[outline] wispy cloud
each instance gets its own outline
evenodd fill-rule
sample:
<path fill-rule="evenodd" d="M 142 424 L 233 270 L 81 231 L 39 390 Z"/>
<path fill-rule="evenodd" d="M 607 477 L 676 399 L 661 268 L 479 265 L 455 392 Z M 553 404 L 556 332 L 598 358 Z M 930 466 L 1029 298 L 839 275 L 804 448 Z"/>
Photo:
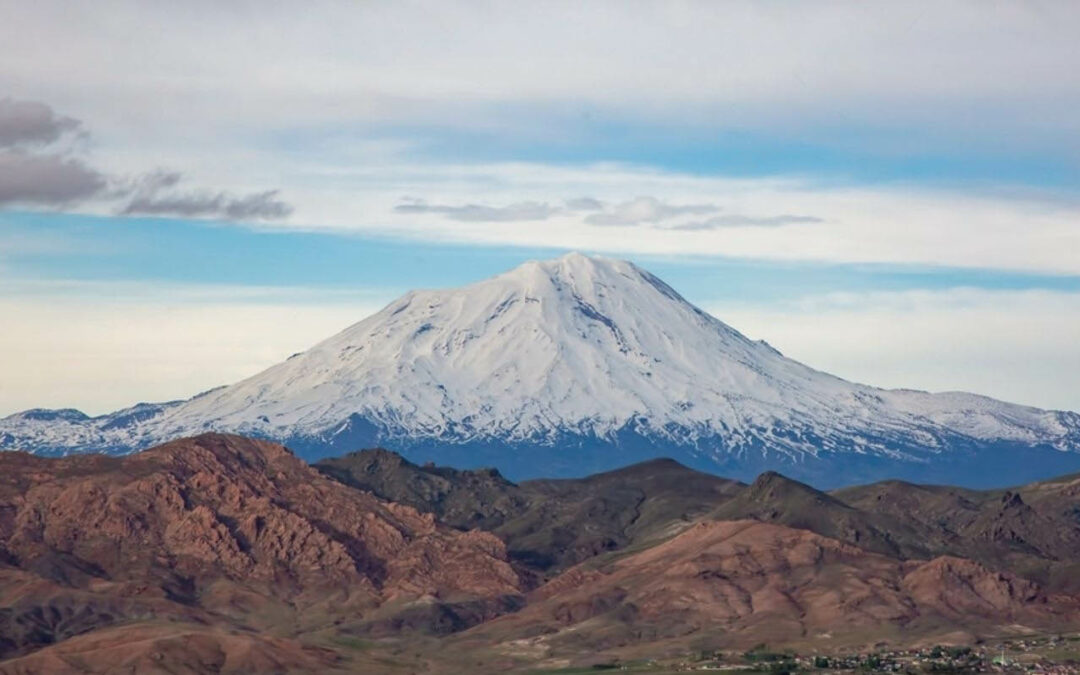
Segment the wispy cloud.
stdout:
<path fill-rule="evenodd" d="M 605 205 L 601 200 L 591 197 L 579 197 L 565 200 L 566 208 L 572 211 L 593 211 L 602 210 Z"/>
<path fill-rule="evenodd" d="M 192 190 L 177 190 L 183 178 L 179 172 L 165 172 L 159 171 L 147 175 L 136 181 L 131 189 L 132 195 L 130 200 L 120 211 L 120 215 L 138 215 L 171 216 L 194 218 L 221 218 L 239 220 L 266 219 L 281 219 L 291 214 L 294 208 L 278 198 L 279 191 L 273 190 L 238 196 L 224 191 Z"/>
<path fill-rule="evenodd" d="M 816 216 L 786 214 L 771 216 L 753 216 L 741 214 L 722 214 L 704 220 L 687 222 L 672 225 L 667 229 L 686 231 L 702 231 L 733 227 L 777 227 L 795 224 L 806 224 L 821 223 L 825 220 Z"/>
<path fill-rule="evenodd" d="M 123 215 L 140 215 L 171 216 L 195 218 L 222 218 L 234 220 L 269 219 L 281 219 L 291 214 L 293 209 L 290 205 L 278 199 L 279 190 L 271 190 L 242 196 L 236 196 L 223 192 L 198 191 L 171 195 L 148 197 L 136 197 L 119 212 Z"/>
<path fill-rule="evenodd" d="M 356 217 L 358 209 L 327 201 L 322 193 L 302 192 L 296 195 L 306 214 L 326 204 L 314 228 L 376 233 L 404 238 L 436 238 L 476 244 L 567 248 L 616 254 L 715 255 L 747 259 L 860 263 L 908 264 L 1080 274 L 1080 260 L 1073 252 L 1080 244 L 1080 200 L 1061 193 L 982 191 L 925 188 L 909 184 L 847 185 L 802 178 L 735 178 L 708 176 L 625 165 L 601 164 L 582 167 L 529 163 L 476 163 L 439 167 L 405 164 L 394 170 L 393 165 L 353 173 L 354 203 L 366 206 L 365 217 Z M 400 194 L 439 195 L 438 204 L 509 204 L 524 200 L 562 207 L 569 195 L 582 195 L 582 186 L 591 185 L 593 190 L 583 193 L 605 205 L 601 211 L 563 211 L 547 218 L 541 227 L 505 227 L 498 223 L 461 223 L 438 213 L 413 213 L 388 226 L 387 219 L 401 198 L 380 195 L 386 183 L 400 187 Z M 613 213 L 616 205 L 627 204 L 626 194 L 646 195 L 666 205 L 716 208 L 716 213 L 686 214 L 661 221 L 619 227 L 589 226 L 587 217 Z M 619 221 L 628 223 L 654 216 L 658 208 Z M 717 221 L 680 230 L 672 227 L 720 217 Z M 491 201 L 470 201 L 482 194 Z"/>
<path fill-rule="evenodd" d="M 407 198 L 393 209 L 400 214 L 440 214 L 451 220 L 466 222 L 518 222 L 546 220 L 557 215 L 578 217 L 587 212 L 581 222 L 592 225 L 619 226 L 631 226 L 645 224 L 658 224 L 678 217 L 714 213 L 721 210 L 720 206 L 712 204 L 682 204 L 670 203 L 651 196 L 641 196 L 631 200 L 610 204 L 593 197 L 581 197 L 564 199 L 561 206 L 554 206 L 547 202 L 533 201 L 517 202 L 502 206 L 474 203 L 458 205 L 431 203 L 419 198 Z"/>
<path fill-rule="evenodd" d="M 453 220 L 465 222 L 512 222 L 544 220 L 559 212 L 560 209 L 541 202 L 522 202 L 501 206 L 494 206 L 482 204 L 466 204 L 462 205 L 432 204 L 420 199 L 410 199 L 394 207 L 395 212 L 403 214 L 420 214 L 429 213 L 442 214 Z"/>
<path fill-rule="evenodd" d="M 647 225 L 674 231 L 700 231 L 736 227 L 777 227 L 794 224 L 820 223 L 824 220 L 815 216 L 786 214 L 770 216 L 718 213 L 724 209 L 719 205 L 707 203 L 687 204 L 669 202 L 653 196 L 641 196 L 612 204 L 593 197 L 581 197 L 564 199 L 561 206 L 553 206 L 547 202 L 531 201 L 513 203 L 503 206 L 474 203 L 459 205 L 431 203 L 419 198 L 408 198 L 393 208 L 397 214 L 438 214 L 455 221 L 479 223 L 541 221 L 558 215 L 581 219 L 581 223 L 598 226 L 632 226 Z M 686 216 L 697 216 L 715 213 L 706 219 L 686 220 Z"/>
<path fill-rule="evenodd" d="M 657 223 L 677 216 L 707 214 L 719 211 L 720 207 L 713 204 L 675 204 L 666 202 L 652 196 L 642 196 L 615 205 L 604 212 L 591 214 L 585 218 L 585 222 L 594 225 L 636 225 L 646 223 Z"/>

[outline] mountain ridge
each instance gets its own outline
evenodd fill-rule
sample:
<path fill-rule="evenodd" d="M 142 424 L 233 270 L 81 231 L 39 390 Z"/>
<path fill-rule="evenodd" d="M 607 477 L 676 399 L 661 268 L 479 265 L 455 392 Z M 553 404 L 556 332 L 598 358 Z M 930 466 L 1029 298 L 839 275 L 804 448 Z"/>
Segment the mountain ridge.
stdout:
<path fill-rule="evenodd" d="M 216 429 L 286 442 L 310 459 L 377 445 L 392 447 L 417 460 L 468 466 L 495 465 L 513 478 L 547 475 L 583 475 L 635 460 L 671 454 L 691 465 L 749 481 L 764 469 L 777 469 L 823 488 L 890 477 L 947 482 L 955 476 L 976 487 L 1000 483 L 1002 475 L 1023 482 L 1080 469 L 1080 414 L 1064 411 L 1046 411 L 970 394 L 888 390 L 852 383 L 788 359 L 765 342 L 752 340 L 688 302 L 663 281 L 629 262 L 570 254 L 552 261 L 530 261 L 504 274 L 458 289 L 409 292 L 368 318 L 251 378 L 177 402 L 138 405 L 103 417 L 41 419 L 41 410 L 0 419 L 0 446 L 57 455 L 92 447 L 126 453 L 171 438 Z"/>
<path fill-rule="evenodd" d="M 322 460 L 313 466 L 323 474 L 387 500 L 405 503 L 459 529 L 483 528 L 506 542 L 510 556 L 545 577 L 581 562 L 619 556 L 664 541 L 695 522 L 753 520 L 804 530 L 878 554 L 902 560 L 926 560 L 949 555 L 973 560 L 993 570 L 1012 571 L 1047 588 L 1072 593 L 1080 592 L 1080 563 L 1073 562 L 1080 553 L 1080 478 L 1074 475 L 1001 489 L 981 490 L 887 481 L 823 492 L 777 472 L 767 471 L 748 484 L 697 471 L 670 459 L 656 459 L 577 479 L 536 479 L 514 484 L 491 470 L 461 470 L 443 466 L 417 465 L 390 451 L 374 449 Z M 438 482 L 437 490 L 415 488 L 433 483 Z"/>
<path fill-rule="evenodd" d="M 417 465 L 387 450 L 369 450 L 308 466 L 284 446 L 234 435 L 203 434 L 121 457 L 93 453 L 53 459 L 20 452 L 0 453 L 0 672 L 114 672 L 117 668 L 175 672 L 528 672 L 637 659 L 684 659 L 703 650 L 748 650 L 760 644 L 821 654 L 933 644 L 969 644 L 1079 629 L 1080 482 L 1074 475 L 996 492 L 884 482 L 825 493 L 771 471 L 748 485 L 695 471 L 671 460 L 659 459 L 580 479 L 542 479 L 514 484 L 495 471 Z M 391 492 L 404 494 L 412 504 L 388 499 Z"/>

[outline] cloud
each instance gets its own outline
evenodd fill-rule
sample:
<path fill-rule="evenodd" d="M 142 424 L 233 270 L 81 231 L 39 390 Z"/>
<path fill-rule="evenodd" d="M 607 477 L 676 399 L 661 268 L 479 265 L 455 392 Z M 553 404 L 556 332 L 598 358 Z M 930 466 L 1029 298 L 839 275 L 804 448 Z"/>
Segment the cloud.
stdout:
<path fill-rule="evenodd" d="M 295 190 L 289 194 L 306 218 L 289 222 L 290 227 L 417 240 L 437 239 L 468 244 L 587 250 L 612 255 L 720 256 L 758 260 L 899 264 L 1028 271 L 1052 274 L 1080 275 L 1080 199 L 1062 191 L 1004 191 L 1000 189 L 929 188 L 907 183 L 853 185 L 804 177 L 763 177 L 741 178 L 705 175 L 622 164 L 600 163 L 581 166 L 519 162 L 438 164 L 388 163 L 376 167 L 355 166 L 333 174 L 338 185 Z M 405 195 L 439 195 L 431 203 L 445 204 L 534 202 L 560 206 L 562 210 L 543 221 L 543 227 L 508 227 L 497 222 L 462 224 L 443 215 L 414 208 L 412 217 L 390 219 Z M 713 205 L 717 213 L 681 216 L 654 225 L 621 228 L 618 236 L 612 236 L 611 228 L 583 226 L 587 217 L 612 212 L 612 205 L 625 203 L 627 194 L 647 195 L 671 205 Z M 821 219 L 805 226 L 732 226 L 694 231 L 671 231 L 670 226 L 727 215 L 767 218 L 782 216 Z M 568 195 L 584 194 L 606 205 L 605 212 L 573 212 L 563 206 Z"/>
<path fill-rule="evenodd" d="M 642 196 L 610 206 L 605 202 L 593 197 L 564 198 L 562 207 L 552 206 L 548 202 L 532 201 L 517 202 L 504 206 L 496 206 L 474 203 L 456 205 L 429 203 L 423 199 L 409 198 L 394 207 L 394 211 L 401 214 L 440 214 L 454 221 L 481 223 L 488 222 L 512 222 L 546 220 L 557 215 L 578 217 L 579 212 L 593 212 L 583 218 L 584 223 L 595 225 L 635 225 L 647 223 L 656 223 L 681 216 L 706 214 L 719 211 L 720 207 L 710 204 L 674 204 L 649 196 Z"/>
<path fill-rule="evenodd" d="M 278 199 L 279 190 L 270 190 L 242 196 L 237 196 L 224 192 L 192 191 L 161 195 L 155 194 L 136 196 L 120 211 L 120 215 L 137 215 L 170 216 L 197 218 L 221 218 L 237 220 L 268 219 L 280 219 L 289 216 L 294 207 Z"/>
<path fill-rule="evenodd" d="M 585 218 L 585 222 L 595 225 L 636 225 L 646 223 L 656 223 L 674 217 L 683 215 L 712 213 L 720 210 L 718 206 L 710 204 L 689 204 L 681 205 L 668 203 L 653 197 L 640 197 L 615 205 L 611 210 L 600 213 L 591 214 Z"/>
<path fill-rule="evenodd" d="M 63 138 L 78 135 L 80 128 L 79 120 L 56 114 L 50 106 L 42 103 L 5 98 L 0 100 L 0 205 L 19 204 L 46 206 L 62 206 L 93 197 L 105 189 L 108 181 L 106 176 L 80 159 L 50 148 Z"/>
<path fill-rule="evenodd" d="M 831 293 L 776 304 L 704 303 L 708 311 L 752 338 L 765 340 L 791 358 L 847 379 L 882 387 L 923 389 L 933 391 L 969 391 L 1015 402 L 1047 408 L 1080 411 L 1080 394 L 1074 384 L 1080 376 L 1080 321 L 1080 293 L 1043 290 L 994 290 L 970 288 Z"/>
<path fill-rule="evenodd" d="M 158 169 L 153 171 L 139 175 L 118 187 L 117 195 L 122 196 L 134 195 L 138 197 L 149 197 L 163 190 L 174 188 L 183 180 L 182 172 Z"/>
<path fill-rule="evenodd" d="M 196 189 L 178 190 L 183 177 L 180 172 L 159 170 L 128 179 L 111 176 L 91 166 L 84 159 L 54 148 L 62 138 L 87 135 L 78 119 L 56 114 L 51 107 L 43 103 L 0 98 L 0 205 L 19 204 L 52 207 L 64 207 L 92 200 L 126 200 L 126 204 L 117 211 L 119 215 L 146 215 L 233 219 L 238 221 L 281 219 L 290 215 L 294 208 L 280 199 L 278 190 L 268 190 L 241 195 L 219 190 Z"/>
<path fill-rule="evenodd" d="M 79 160 L 52 154 L 33 154 L 17 150 L 0 152 L 0 206 L 14 203 L 50 206 L 61 206 L 93 197 L 106 188 L 107 180 L 104 175 Z"/>
<path fill-rule="evenodd" d="M 9 98 L 0 99 L 0 148 L 34 144 L 47 145 L 59 140 L 63 135 L 78 131 L 81 122 L 72 118 L 56 114 L 51 107 L 43 103 L 30 101 L 19 101 Z"/>
<path fill-rule="evenodd" d="M 575 211 L 594 211 L 603 209 L 605 205 L 603 201 L 590 197 L 579 197 L 581 198 L 566 199 L 565 204 L 567 209 Z"/>
<path fill-rule="evenodd" d="M 479 204 L 451 205 L 441 204 L 430 204 L 423 200 L 411 199 L 394 207 L 395 212 L 406 214 L 418 214 L 431 213 L 442 214 L 453 220 L 465 222 L 512 222 L 544 220 L 559 212 L 558 208 L 539 202 L 522 202 L 510 204 L 506 206 L 494 206 Z"/>
<path fill-rule="evenodd" d="M 796 215 L 786 214 L 774 216 L 753 216 L 738 214 L 725 214 L 712 217 L 705 220 L 682 223 L 671 225 L 666 229 L 686 231 L 701 231 L 732 227 L 777 227 L 794 224 L 808 224 L 825 222 L 821 218 L 805 215 Z"/>
<path fill-rule="evenodd" d="M 193 13 L 173 4 L 101 0 L 99 12 L 80 14 L 76 22 L 62 3 L 23 3 L 0 23 L 0 44 L 21 58 L 4 60 L 4 79 L 48 91 L 75 91 L 87 108 L 123 123 L 134 116 L 151 125 L 273 129 L 290 120 L 307 129 L 319 121 L 474 126 L 483 107 L 512 135 L 537 124 L 521 115 L 520 103 L 574 101 L 573 109 L 599 115 L 615 111 L 614 120 L 662 114 L 675 123 L 780 130 L 835 121 L 837 109 L 849 120 L 903 130 L 925 125 L 960 133 L 978 124 L 983 145 L 999 145 L 1004 137 L 981 133 L 984 129 L 1073 130 L 1080 85 L 1072 74 L 1080 9 L 1076 3 L 937 3 L 925 0 L 867 5 L 856 2 L 763 4 L 747 0 L 724 3 L 657 3 L 627 11 L 616 1 L 573 4 L 516 3 L 488 12 L 483 5 L 438 3 L 334 4 L 311 13 L 291 3 L 266 3 L 255 13 L 224 2 Z M 238 29 L 258 27 L 241 45 L 232 39 Z M 161 31 L 130 32 L 128 25 L 159 25 Z M 459 37 L 451 51 L 442 42 L 448 33 Z"/>

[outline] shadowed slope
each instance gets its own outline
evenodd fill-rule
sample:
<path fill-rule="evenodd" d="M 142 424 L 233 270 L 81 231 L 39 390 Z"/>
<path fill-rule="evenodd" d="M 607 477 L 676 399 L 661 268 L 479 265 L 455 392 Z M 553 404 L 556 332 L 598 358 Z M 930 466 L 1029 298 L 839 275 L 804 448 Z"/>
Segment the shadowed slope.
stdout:
<path fill-rule="evenodd" d="M 668 536 L 736 493 L 742 484 L 691 470 L 669 459 L 655 460 L 582 479 L 526 481 L 520 484 L 510 483 L 493 470 L 464 471 L 443 467 L 417 466 L 386 450 L 367 450 L 316 463 L 315 468 L 352 486 L 435 514 L 442 521 L 459 528 L 477 527 L 493 532 L 505 541 L 512 557 L 540 571 L 555 571 L 598 554 Z"/>
<path fill-rule="evenodd" d="M 977 491 L 945 486 L 922 486 L 892 481 L 834 491 L 835 497 L 866 513 L 907 523 L 920 534 L 927 548 L 971 557 L 999 569 L 1010 569 L 1051 587 L 1080 593 L 1080 476 L 1073 475 L 1005 490 Z"/>
<path fill-rule="evenodd" d="M 749 486 L 692 470 L 670 460 L 656 460 L 581 479 L 527 481 L 516 486 L 492 470 L 462 471 L 444 467 L 418 466 L 389 451 L 365 451 L 316 464 L 319 470 L 384 498 L 408 503 L 457 527 L 487 529 L 506 541 L 513 558 L 547 575 L 597 555 L 637 549 L 678 533 L 693 521 L 753 519 L 810 531 L 877 553 L 903 559 L 926 559 L 943 555 L 971 558 L 995 570 L 1011 571 L 1055 590 L 1080 591 L 1080 479 L 1072 476 L 1007 490 L 981 491 L 891 481 L 826 493 L 771 471 L 762 474 Z"/>

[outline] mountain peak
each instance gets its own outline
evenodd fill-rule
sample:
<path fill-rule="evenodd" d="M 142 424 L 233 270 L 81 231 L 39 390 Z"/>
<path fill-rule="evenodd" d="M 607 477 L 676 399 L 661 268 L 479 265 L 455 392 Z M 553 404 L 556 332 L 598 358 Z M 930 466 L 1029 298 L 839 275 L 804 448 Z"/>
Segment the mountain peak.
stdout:
<path fill-rule="evenodd" d="M 91 419 L 38 419 L 41 414 L 10 418 L 0 423 L 0 447 L 66 452 L 70 449 L 130 450 L 174 437 L 216 429 L 287 441 L 310 458 L 381 444 L 404 453 L 410 461 L 498 467 L 514 480 L 545 474 L 580 475 L 658 456 L 673 456 L 693 467 L 712 467 L 736 478 L 751 479 L 763 469 L 776 469 L 826 487 L 854 478 L 900 477 L 935 483 L 941 459 L 966 458 L 983 476 L 1030 480 L 1080 468 L 1080 416 L 1016 406 L 973 395 L 884 390 L 849 382 L 791 360 L 763 342 L 752 340 L 691 304 L 659 278 L 627 261 L 572 253 L 549 260 L 527 262 L 497 277 L 454 289 L 411 291 L 368 318 L 247 380 L 174 404 L 142 408 Z M 1038 464 L 1027 451 L 1047 461 L 1042 473 L 1029 472 Z M 1025 470 L 1013 475 L 1001 467 L 1010 462 Z M 975 451 L 999 453 L 991 462 Z"/>
<path fill-rule="evenodd" d="M 764 471 L 749 486 L 747 494 L 752 501 L 763 503 L 796 499 L 802 500 L 809 499 L 831 499 L 828 495 L 802 482 L 795 480 L 775 471 Z"/>
<path fill-rule="evenodd" d="M 578 252 L 571 252 L 557 258 L 542 260 L 530 260 L 494 279 L 480 282 L 473 286 L 480 286 L 500 280 L 510 280 L 522 284 L 528 288 L 536 288 L 541 284 L 552 284 L 557 287 L 565 285 L 578 290 L 590 288 L 598 284 L 607 285 L 637 281 L 642 278 L 640 270 L 629 261 L 596 256 L 588 256 Z"/>

